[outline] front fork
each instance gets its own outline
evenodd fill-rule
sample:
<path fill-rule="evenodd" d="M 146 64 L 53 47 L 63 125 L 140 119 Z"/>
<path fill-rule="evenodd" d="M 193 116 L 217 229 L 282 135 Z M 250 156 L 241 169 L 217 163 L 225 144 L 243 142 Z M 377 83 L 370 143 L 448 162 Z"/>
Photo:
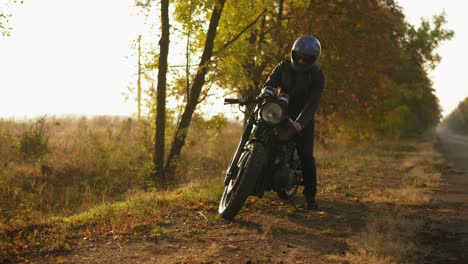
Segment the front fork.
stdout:
<path fill-rule="evenodd" d="M 249 139 L 253 128 L 254 123 L 252 119 L 249 119 L 243 133 L 240 141 L 233 158 L 227 170 L 226 176 L 224 180 L 225 187 L 226 186 L 227 186 L 231 180 L 237 173 L 237 168 L 238 170 L 237 164 L 239 159 L 241 155 L 244 150 L 245 145 Z"/>

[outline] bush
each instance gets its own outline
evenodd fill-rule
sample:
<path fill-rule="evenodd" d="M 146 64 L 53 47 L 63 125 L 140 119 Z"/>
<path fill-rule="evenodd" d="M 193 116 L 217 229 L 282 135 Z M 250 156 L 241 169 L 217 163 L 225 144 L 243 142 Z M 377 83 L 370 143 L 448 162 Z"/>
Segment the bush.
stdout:
<path fill-rule="evenodd" d="M 1 172 L 3 166 L 17 154 L 17 138 L 13 133 L 15 125 L 10 121 L 0 120 L 0 176 Z"/>
<path fill-rule="evenodd" d="M 28 127 L 25 131 L 21 133 L 20 138 L 20 152 L 24 159 L 29 160 L 36 160 L 40 158 L 48 152 L 49 133 L 48 132 L 47 117 L 41 117 L 33 124 Z"/>

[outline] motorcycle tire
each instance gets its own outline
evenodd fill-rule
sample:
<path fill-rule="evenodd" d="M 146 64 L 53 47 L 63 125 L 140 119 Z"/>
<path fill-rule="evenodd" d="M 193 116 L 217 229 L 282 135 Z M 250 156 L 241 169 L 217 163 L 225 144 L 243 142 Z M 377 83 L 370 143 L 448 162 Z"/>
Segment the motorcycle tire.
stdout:
<path fill-rule="evenodd" d="M 230 221 L 237 215 L 243 206 L 246 200 L 255 187 L 256 181 L 264 166 L 266 160 L 266 156 L 264 147 L 260 142 L 255 142 L 249 145 L 239 158 L 238 167 L 238 173 L 229 183 L 225 188 L 220 202 L 218 212 L 221 216 L 223 218 Z"/>

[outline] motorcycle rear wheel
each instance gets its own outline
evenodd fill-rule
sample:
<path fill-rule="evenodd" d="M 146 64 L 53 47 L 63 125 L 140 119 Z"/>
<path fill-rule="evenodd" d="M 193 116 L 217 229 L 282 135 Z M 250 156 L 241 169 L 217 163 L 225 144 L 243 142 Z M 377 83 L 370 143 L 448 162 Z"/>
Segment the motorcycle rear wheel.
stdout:
<path fill-rule="evenodd" d="M 219 206 L 218 212 L 221 216 L 223 218 L 227 220 L 232 220 L 239 212 L 243 206 L 247 198 L 252 192 L 254 190 L 257 179 L 260 174 L 265 163 L 266 157 L 264 146 L 258 142 L 254 142 L 246 148 L 239 159 L 238 166 L 237 175 L 230 180 L 229 184 L 225 187 Z"/>

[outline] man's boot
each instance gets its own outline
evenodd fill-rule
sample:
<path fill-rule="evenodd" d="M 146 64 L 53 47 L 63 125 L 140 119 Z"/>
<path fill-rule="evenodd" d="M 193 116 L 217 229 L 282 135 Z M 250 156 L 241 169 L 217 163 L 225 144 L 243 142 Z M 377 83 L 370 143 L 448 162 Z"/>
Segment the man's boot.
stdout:
<path fill-rule="evenodd" d="M 312 186 L 304 186 L 303 194 L 305 199 L 305 203 L 304 208 L 306 210 L 317 210 L 318 208 L 318 206 L 315 199 L 315 188 Z"/>
<path fill-rule="evenodd" d="M 304 209 L 307 210 L 318 210 L 318 206 L 315 200 L 315 198 L 305 197 L 305 204 Z"/>

